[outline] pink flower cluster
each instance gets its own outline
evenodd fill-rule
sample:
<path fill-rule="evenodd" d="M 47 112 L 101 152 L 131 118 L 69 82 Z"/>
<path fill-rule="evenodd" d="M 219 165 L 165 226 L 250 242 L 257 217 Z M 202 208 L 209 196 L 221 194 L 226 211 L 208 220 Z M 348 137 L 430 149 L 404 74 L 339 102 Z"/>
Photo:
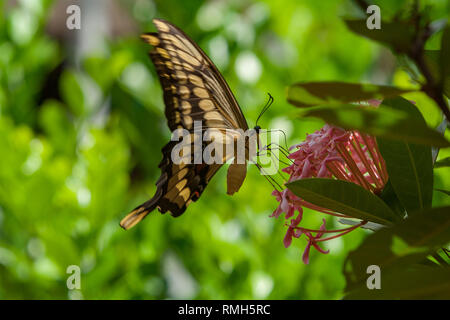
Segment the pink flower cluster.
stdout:
<path fill-rule="evenodd" d="M 373 137 L 356 131 L 348 131 L 326 124 L 322 129 L 306 136 L 306 141 L 290 148 L 290 150 L 297 149 L 290 153 L 288 157 L 292 161 L 291 165 L 282 170 L 290 175 L 288 183 L 299 179 L 315 177 L 340 179 L 355 183 L 375 193 L 380 193 L 387 181 L 388 177 L 385 164 L 378 149 L 376 141 Z M 276 190 L 272 193 L 280 204 L 271 216 L 278 217 L 284 212 L 288 228 L 283 242 L 286 248 L 290 246 L 293 238 L 300 238 L 303 234 L 308 242 L 303 255 L 303 262 L 308 265 L 310 248 L 313 247 L 322 253 L 330 252 L 321 248 L 318 243 L 339 237 L 353 230 L 367 222 L 363 221 L 351 227 L 337 230 L 326 230 L 326 222 L 325 218 L 319 230 L 300 227 L 303 215 L 303 208 L 308 208 L 329 215 L 340 217 L 349 217 L 342 213 L 337 213 L 307 202 L 295 195 L 288 188 L 280 191 Z M 335 234 L 328 237 L 323 238 L 323 234 Z"/>

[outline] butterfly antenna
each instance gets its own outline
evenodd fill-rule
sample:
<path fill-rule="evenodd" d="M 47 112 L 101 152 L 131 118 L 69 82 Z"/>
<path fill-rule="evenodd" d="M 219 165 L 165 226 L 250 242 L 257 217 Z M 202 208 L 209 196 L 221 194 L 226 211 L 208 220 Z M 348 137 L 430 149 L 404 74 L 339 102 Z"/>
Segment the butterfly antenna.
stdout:
<path fill-rule="evenodd" d="M 270 129 L 266 131 L 269 132 L 280 132 L 282 133 L 284 138 L 285 149 L 289 154 L 289 147 L 287 143 L 287 136 L 284 130 L 280 129 Z"/>
<path fill-rule="evenodd" d="M 274 178 L 267 174 L 265 174 L 266 172 L 262 167 L 262 166 L 256 163 L 255 164 L 259 170 L 263 173 L 264 178 L 268 181 L 275 190 L 282 191 L 283 189 L 283 188 Z"/>
<path fill-rule="evenodd" d="M 274 99 L 270 93 L 268 93 L 269 98 L 266 104 L 263 108 L 256 121 L 255 127 L 256 126 L 258 125 L 258 122 L 261 117 L 268 109 L 272 104 L 274 100 Z"/>

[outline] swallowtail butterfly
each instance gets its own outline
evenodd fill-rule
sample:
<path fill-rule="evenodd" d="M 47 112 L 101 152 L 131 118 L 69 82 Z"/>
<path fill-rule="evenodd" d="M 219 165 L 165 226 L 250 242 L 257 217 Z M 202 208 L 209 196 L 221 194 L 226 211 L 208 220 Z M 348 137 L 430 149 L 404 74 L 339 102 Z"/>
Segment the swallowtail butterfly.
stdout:
<path fill-rule="evenodd" d="M 163 91 L 165 107 L 165 115 L 171 132 L 180 128 L 193 132 L 194 121 L 201 121 L 204 127 L 230 131 L 240 129 L 247 131 L 248 125 L 239 106 L 228 85 L 214 64 L 196 43 L 191 40 L 183 31 L 170 23 L 161 19 L 153 19 L 158 32 L 143 34 L 141 38 L 154 47 L 150 52 L 151 60 L 156 68 Z M 223 164 L 207 164 L 203 163 L 177 164 L 171 160 L 171 153 L 177 142 L 171 141 L 162 148 L 163 158 L 159 165 L 162 174 L 156 184 L 157 190 L 151 199 L 137 207 L 119 223 L 125 229 L 129 229 L 142 220 L 145 216 L 156 208 L 162 213 L 169 211 L 173 217 L 180 216 L 191 202 L 198 200 L 210 180 Z M 236 161 L 230 164 L 227 174 L 227 193 L 232 194 L 240 189 L 246 175 L 248 155 L 244 164 L 240 164 Z M 259 127 L 254 128 L 259 134 Z"/>

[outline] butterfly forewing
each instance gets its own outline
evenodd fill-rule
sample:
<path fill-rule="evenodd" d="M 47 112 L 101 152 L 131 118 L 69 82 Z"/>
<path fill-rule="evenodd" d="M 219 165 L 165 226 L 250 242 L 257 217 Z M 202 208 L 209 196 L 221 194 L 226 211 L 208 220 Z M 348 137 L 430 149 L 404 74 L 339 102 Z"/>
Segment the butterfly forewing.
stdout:
<path fill-rule="evenodd" d="M 214 128 L 222 131 L 240 129 L 247 130 L 248 126 L 240 108 L 230 89 L 218 70 L 202 50 L 182 31 L 166 21 L 159 19 L 154 19 L 158 32 L 145 34 L 140 37 L 153 46 L 150 55 L 152 61 L 155 66 L 164 92 L 165 114 L 170 130 L 184 129 L 194 133 L 194 121 L 201 121 L 203 128 Z M 174 216 L 180 216 L 189 204 L 199 198 L 209 181 L 222 165 L 200 163 L 174 164 L 171 158 L 171 153 L 177 142 L 171 141 L 162 149 L 163 159 L 160 164 L 161 176 L 156 184 L 157 190 L 154 197 L 134 210 L 121 221 L 121 226 L 127 229 L 133 226 L 143 219 L 147 214 L 157 208 L 163 213 L 169 211 Z M 203 142 L 202 149 L 207 146 Z"/>
<path fill-rule="evenodd" d="M 166 114 L 169 124 L 169 128 L 173 131 L 180 123 L 185 129 L 192 130 L 192 120 L 203 120 L 206 127 L 238 129 L 236 128 L 248 129 L 247 123 L 237 102 L 220 73 L 205 53 L 178 28 L 163 20 L 155 19 L 154 22 L 159 32 L 146 34 L 141 37 L 155 48 L 149 53 L 157 69 L 164 92 L 164 99 L 166 106 Z"/>

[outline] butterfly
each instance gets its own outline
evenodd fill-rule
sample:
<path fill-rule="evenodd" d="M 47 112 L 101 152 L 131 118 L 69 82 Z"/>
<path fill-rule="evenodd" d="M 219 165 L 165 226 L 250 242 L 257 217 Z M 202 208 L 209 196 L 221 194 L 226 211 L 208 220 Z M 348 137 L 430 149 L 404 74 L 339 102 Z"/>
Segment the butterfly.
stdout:
<path fill-rule="evenodd" d="M 152 19 L 158 32 L 142 34 L 141 38 L 153 47 L 149 54 L 156 69 L 162 87 L 165 106 L 165 114 L 169 129 L 173 132 L 179 129 L 183 129 L 193 134 L 195 121 L 202 121 L 203 126 L 233 133 L 239 136 L 238 129 L 245 131 L 249 129 L 248 125 L 240 107 L 229 87 L 215 65 L 196 43 L 191 40 L 184 32 L 172 24 L 162 19 Z M 138 223 L 156 208 L 162 213 L 170 212 L 172 216 L 177 217 L 184 213 L 189 204 L 198 200 L 213 176 L 222 167 L 223 163 L 175 163 L 171 158 L 172 152 L 176 145 L 177 141 L 171 141 L 162 148 L 163 158 L 159 165 L 162 174 L 156 183 L 157 188 L 153 197 L 130 212 L 120 223 L 122 228 L 129 229 Z M 245 178 L 247 169 L 247 161 L 250 156 L 246 154 L 246 161 L 242 163 L 235 161 L 229 165 L 227 175 L 227 193 L 231 195 L 239 190 Z M 258 134 L 261 127 L 255 127 Z"/>

